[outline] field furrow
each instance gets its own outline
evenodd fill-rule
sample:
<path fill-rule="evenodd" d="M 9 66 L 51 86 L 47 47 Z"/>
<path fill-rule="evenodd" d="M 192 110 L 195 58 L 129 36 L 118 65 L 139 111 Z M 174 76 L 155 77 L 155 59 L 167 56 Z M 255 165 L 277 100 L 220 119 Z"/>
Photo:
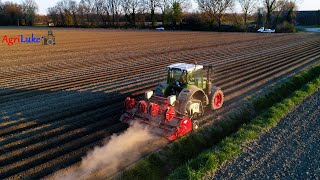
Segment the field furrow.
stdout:
<path fill-rule="evenodd" d="M 212 77 L 215 85 L 220 86 L 225 94 L 225 108 L 217 112 L 219 116 L 231 109 L 245 98 L 265 90 L 275 83 L 283 80 L 304 68 L 320 62 L 320 35 L 311 33 L 279 34 L 185 32 L 156 32 L 89 30 L 63 30 L 55 29 L 58 43 L 52 47 L 22 46 L 5 47 L 2 43 L 0 48 L 5 49 L 0 56 L 0 178 L 23 178 L 36 179 L 47 176 L 61 169 L 71 166 L 77 166 L 82 157 L 93 147 L 102 143 L 104 139 L 114 133 L 123 131 L 126 127 L 118 121 L 122 108 L 122 102 L 126 96 L 139 96 L 149 89 L 154 89 L 156 85 L 165 80 L 165 67 L 171 63 L 178 62 L 184 62 L 213 65 L 215 73 Z M 202 124 L 210 122 L 217 114 L 213 113 L 201 118 Z M 169 142 L 160 137 L 157 141 L 164 146 Z M 17 30 L 12 30 L 9 34 L 22 33 Z M 31 30 L 20 30 L 24 33 L 31 33 Z M 43 33 L 45 30 L 36 30 L 35 33 Z M 0 36 L 5 31 L 0 30 Z"/>

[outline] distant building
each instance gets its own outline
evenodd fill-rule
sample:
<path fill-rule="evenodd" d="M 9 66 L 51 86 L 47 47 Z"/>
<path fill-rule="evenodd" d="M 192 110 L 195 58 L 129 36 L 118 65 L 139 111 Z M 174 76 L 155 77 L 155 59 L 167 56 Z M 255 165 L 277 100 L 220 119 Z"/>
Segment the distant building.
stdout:
<path fill-rule="evenodd" d="M 320 25 L 320 10 L 316 11 L 296 11 L 296 21 L 297 25 Z"/>

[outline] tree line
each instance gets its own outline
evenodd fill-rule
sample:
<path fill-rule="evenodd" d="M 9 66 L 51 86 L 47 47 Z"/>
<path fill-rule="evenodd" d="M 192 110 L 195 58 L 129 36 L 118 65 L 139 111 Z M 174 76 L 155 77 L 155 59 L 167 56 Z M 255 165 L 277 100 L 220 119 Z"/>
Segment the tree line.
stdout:
<path fill-rule="evenodd" d="M 37 4 L 32 0 L 23 0 L 20 4 L 11 2 L 7 2 L 3 3 L 0 1 L 0 25 L 25 25 L 32 26 L 34 22 L 34 20 L 36 16 L 36 12 L 38 8 Z"/>
<path fill-rule="evenodd" d="M 56 25 L 67 26 L 78 26 L 83 25 L 91 27 L 99 26 L 112 27 L 119 27 L 123 26 L 130 27 L 143 27 L 148 26 L 155 27 L 159 21 L 166 25 L 171 25 L 175 26 L 181 23 L 183 16 L 183 10 L 185 10 L 189 0 L 116 0 L 82 0 L 78 3 L 73 0 L 60 0 L 55 6 L 48 9 L 48 16 Z"/>
<path fill-rule="evenodd" d="M 196 12 L 190 12 L 191 0 L 82 0 L 78 2 L 74 0 L 59 0 L 54 7 L 48 7 L 47 14 L 48 21 L 53 23 L 55 26 L 72 27 L 116 27 L 139 28 L 153 28 L 160 25 L 162 26 L 181 29 L 187 27 L 203 27 L 208 30 L 213 29 L 221 30 L 225 24 L 238 27 L 240 31 L 248 29 L 250 23 L 254 22 L 256 25 L 272 28 L 292 28 L 294 21 L 294 14 L 296 7 L 296 0 L 194 0 L 198 7 Z M 37 4 L 32 0 L 25 0 L 20 4 L 10 2 L 0 3 L 0 10 L 1 24 L 13 25 L 17 24 L 32 25 L 36 16 Z M 235 7 L 237 3 L 241 8 L 241 14 L 235 12 Z"/>

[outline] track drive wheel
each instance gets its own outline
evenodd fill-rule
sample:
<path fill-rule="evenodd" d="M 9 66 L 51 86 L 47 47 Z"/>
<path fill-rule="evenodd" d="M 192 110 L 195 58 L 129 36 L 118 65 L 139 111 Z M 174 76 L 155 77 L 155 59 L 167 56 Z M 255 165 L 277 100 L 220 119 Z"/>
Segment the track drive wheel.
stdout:
<path fill-rule="evenodd" d="M 213 111 L 214 110 L 221 108 L 223 104 L 224 98 L 224 97 L 223 93 L 221 89 L 217 87 L 213 87 L 211 92 L 210 99 L 210 107 Z"/>

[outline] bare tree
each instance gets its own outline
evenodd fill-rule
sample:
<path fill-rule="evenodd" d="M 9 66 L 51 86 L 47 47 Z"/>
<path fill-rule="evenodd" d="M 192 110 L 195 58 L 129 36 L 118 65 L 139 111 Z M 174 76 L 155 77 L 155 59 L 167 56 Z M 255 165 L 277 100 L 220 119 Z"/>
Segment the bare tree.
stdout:
<path fill-rule="evenodd" d="M 271 21 L 272 12 L 276 9 L 277 1 L 278 0 L 264 0 L 264 4 L 267 11 L 266 18 L 266 24 L 268 27 L 271 26 L 272 22 Z"/>
<path fill-rule="evenodd" d="M 167 19 L 168 13 L 170 13 L 171 9 L 171 3 L 169 1 L 171 0 L 159 0 L 158 5 L 159 9 L 160 7 L 162 18 L 162 25 L 165 25 L 166 24 L 168 20 Z"/>
<path fill-rule="evenodd" d="M 59 24 L 59 17 L 58 8 L 57 10 L 56 6 L 52 7 L 49 7 L 47 11 L 48 11 L 48 17 L 52 20 L 55 25 Z"/>
<path fill-rule="evenodd" d="M 168 4 L 164 9 L 162 13 L 162 25 L 166 26 L 171 25 L 172 25 L 173 17 L 173 8 Z"/>
<path fill-rule="evenodd" d="M 140 3 L 140 1 L 138 0 L 123 0 L 121 2 L 122 4 L 122 8 L 124 12 L 126 17 L 127 17 L 127 21 L 134 27 L 136 26 L 136 12 Z"/>
<path fill-rule="evenodd" d="M 115 6 L 117 6 L 116 2 L 118 1 L 114 0 L 110 0 L 111 9 L 112 15 L 112 25 L 115 26 L 115 16 L 117 15 L 115 15 L 117 7 Z"/>
<path fill-rule="evenodd" d="M 158 2 L 158 6 L 161 10 L 162 14 L 170 5 L 170 4 L 169 0 L 159 0 Z"/>
<path fill-rule="evenodd" d="M 72 14 L 73 22 L 75 26 L 78 26 L 78 15 L 77 17 L 78 6 L 77 2 L 73 0 L 69 0 L 68 5 L 68 9 L 71 14 Z"/>
<path fill-rule="evenodd" d="M 79 24 L 83 25 L 87 22 L 85 22 L 86 16 L 83 4 L 79 3 L 77 9 L 77 14 L 79 17 Z"/>
<path fill-rule="evenodd" d="M 84 15 L 86 16 L 86 20 L 90 27 L 93 23 L 93 16 L 95 8 L 94 7 L 94 0 L 81 0 L 80 2 L 81 10 L 82 10 Z"/>
<path fill-rule="evenodd" d="M 285 12 L 286 19 L 285 19 L 287 22 L 292 24 L 293 23 L 293 19 L 295 15 L 294 13 L 297 8 L 297 5 L 298 1 L 296 0 L 292 0 L 288 2 L 282 7 L 282 11 Z"/>
<path fill-rule="evenodd" d="M 149 8 L 147 4 L 146 2 L 145 4 L 145 0 L 140 0 L 140 1 L 137 11 L 137 15 L 136 20 L 137 18 L 137 23 L 140 25 L 138 26 L 145 27 L 146 19 L 146 13 L 148 12 Z"/>
<path fill-rule="evenodd" d="M 234 0 L 197 0 L 198 5 L 200 10 L 204 12 L 208 17 L 211 23 L 215 22 L 215 20 L 218 24 L 218 28 L 220 29 L 221 28 L 222 20 L 228 8 L 232 8 L 234 5 Z"/>
<path fill-rule="evenodd" d="M 112 1 L 110 0 L 105 0 L 103 7 L 103 13 L 106 17 L 106 23 L 107 21 L 110 26 L 112 25 L 111 19 L 112 9 Z"/>
<path fill-rule="evenodd" d="M 156 8 L 159 6 L 160 2 L 160 0 L 148 0 L 147 3 L 148 7 L 149 7 L 151 19 L 151 23 L 152 27 L 155 27 L 156 24 L 155 13 Z"/>
<path fill-rule="evenodd" d="M 121 10 L 121 2 L 118 0 L 108 0 L 111 2 L 109 2 L 111 7 L 112 17 L 112 25 L 115 26 L 119 26 L 119 21 Z"/>
<path fill-rule="evenodd" d="M 296 5 L 299 0 L 264 0 L 264 5 L 266 9 L 267 13 L 266 14 L 266 24 L 268 27 L 273 25 L 276 26 L 279 22 L 279 17 L 284 13 L 289 13 L 293 14 L 293 11 L 296 7 Z M 272 22 L 272 17 L 273 13 L 275 16 L 275 20 L 273 24 Z M 273 12 L 277 11 L 276 12 L 276 13 Z"/>
<path fill-rule="evenodd" d="M 241 7 L 243 13 L 244 19 L 244 24 L 247 25 L 247 20 L 248 14 L 254 12 L 252 11 L 256 8 L 257 2 L 257 0 L 237 0 L 239 3 Z"/>
<path fill-rule="evenodd" d="M 78 23 L 77 20 L 76 14 L 77 8 L 77 4 L 75 1 L 71 0 L 62 0 L 58 2 L 57 3 L 56 8 L 58 11 L 60 15 L 61 19 L 61 24 L 65 26 L 73 26 L 77 24 Z"/>
<path fill-rule="evenodd" d="M 105 11 L 105 7 L 104 9 L 106 1 L 104 0 L 94 0 L 94 3 L 95 13 L 97 17 L 96 18 L 96 23 L 99 24 L 100 24 L 101 20 L 104 25 L 105 27 L 106 25 Z"/>
<path fill-rule="evenodd" d="M 34 20 L 36 15 L 37 9 L 38 11 L 38 6 L 36 2 L 33 0 L 26 0 L 22 1 L 22 14 L 23 18 L 25 21 L 26 25 L 31 25 L 29 26 L 33 25 Z"/>
<path fill-rule="evenodd" d="M 56 3 L 58 4 L 55 6 L 55 8 L 57 12 L 60 17 L 59 22 L 60 25 L 65 26 L 65 16 L 63 6 L 63 2 L 61 1 Z"/>
<path fill-rule="evenodd" d="M 131 18 L 132 24 L 135 28 L 136 26 L 136 12 L 140 3 L 140 1 L 138 0 L 131 0 L 130 6 L 131 8 L 130 7 L 131 11 Z"/>
<path fill-rule="evenodd" d="M 284 17 L 285 17 L 289 14 L 288 13 L 293 13 L 293 10 L 296 9 L 296 1 L 294 0 L 279 0 L 277 3 L 275 11 L 276 11 L 276 15 L 275 24 L 278 24 L 281 16 Z M 291 24 L 292 19 L 288 21 L 290 22 Z M 294 14 L 290 14 L 292 15 Z"/>

